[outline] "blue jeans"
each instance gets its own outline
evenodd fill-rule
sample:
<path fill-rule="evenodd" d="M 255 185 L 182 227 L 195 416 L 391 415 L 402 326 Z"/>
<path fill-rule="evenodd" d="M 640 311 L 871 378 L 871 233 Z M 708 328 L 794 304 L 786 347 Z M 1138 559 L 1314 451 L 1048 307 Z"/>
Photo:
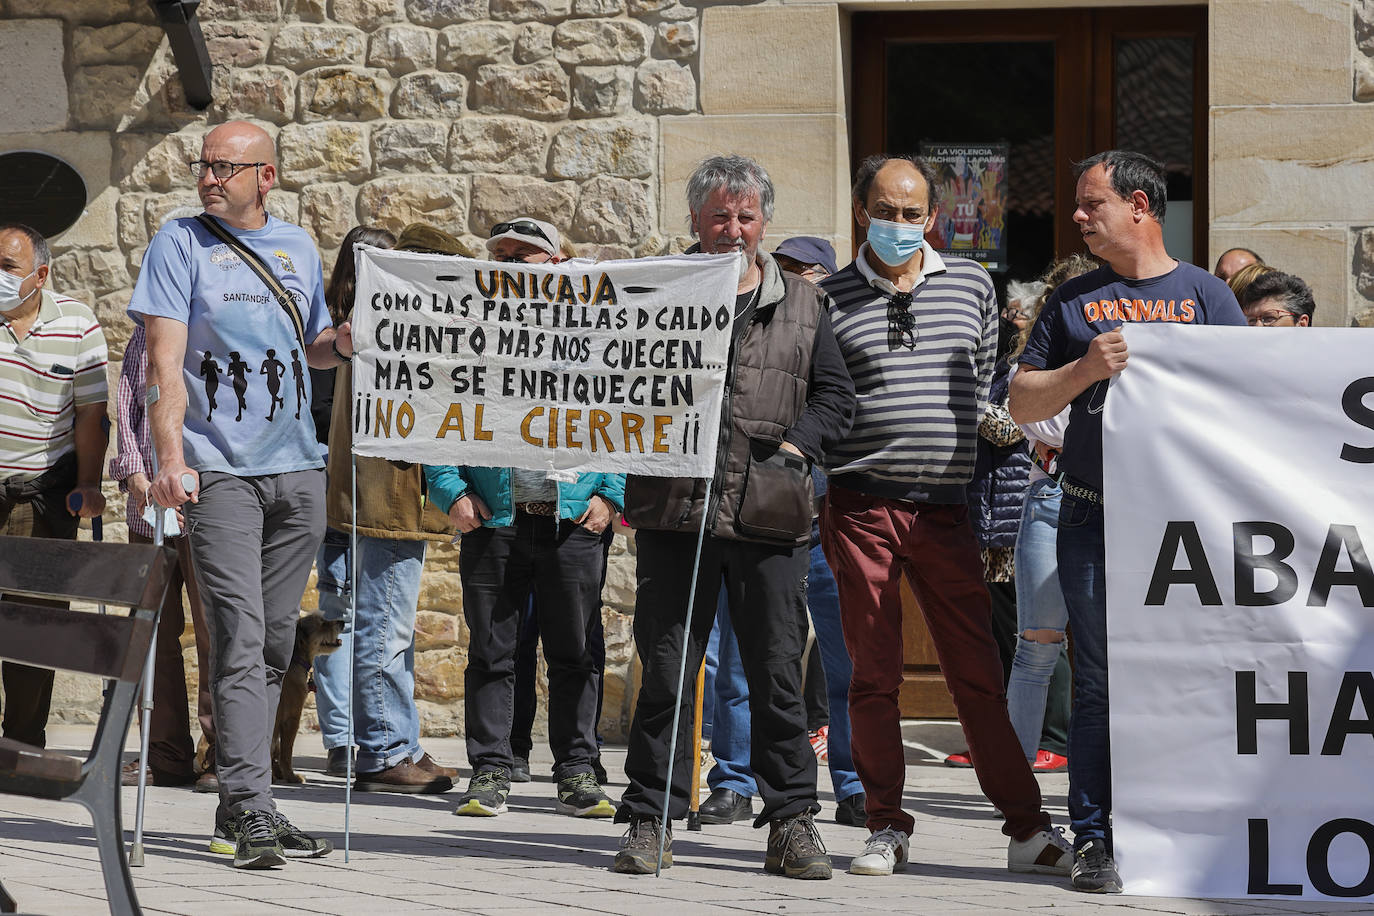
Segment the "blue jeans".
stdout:
<path fill-rule="evenodd" d="M 828 761 L 835 798 L 839 801 L 864 791 L 851 756 L 848 700 L 849 686 L 852 675 L 852 664 L 844 642 L 837 585 L 818 543 L 810 548 L 810 566 L 807 585 L 807 604 L 815 634 L 815 650 L 819 650 L 826 683 L 830 718 L 828 738 Z"/>
<path fill-rule="evenodd" d="M 718 601 L 716 627 L 719 631 L 719 645 L 716 670 L 713 682 L 714 702 L 712 717 L 711 748 L 716 763 L 708 775 L 708 784 L 712 790 L 727 789 L 751 798 L 757 794 L 757 786 L 750 767 L 751 753 L 751 717 L 746 677 L 731 622 L 726 591 L 722 588 Z"/>
<path fill-rule="evenodd" d="M 326 750 L 350 745 L 347 704 L 349 668 L 352 655 L 353 635 L 350 625 L 340 635 L 341 647 L 331 654 L 318 656 L 314 661 L 314 679 L 316 687 L 316 707 L 323 744 Z M 321 614 L 327 620 L 351 620 L 349 559 L 349 534 L 328 527 L 316 558 L 318 603 Z"/>
<path fill-rule="evenodd" d="M 1069 810 L 1076 848 L 1093 839 L 1102 839 L 1111 849 L 1111 782 L 1105 584 L 1104 518 L 1102 506 L 1064 494 L 1061 504 L 1058 535 L 1059 578 L 1074 636 L 1074 701 L 1069 733 Z"/>
<path fill-rule="evenodd" d="M 1050 682 L 1060 658 L 1067 651 L 1063 635 L 1068 619 L 1068 612 L 1059 580 L 1056 544 L 1062 492 L 1058 484 L 1050 478 L 1041 478 L 1030 485 L 1024 506 L 1015 548 L 1015 576 L 1017 599 L 1017 642 L 1007 689 L 1009 714 L 1021 746 L 1029 762 L 1033 761 L 1040 746 Z M 1020 634 L 1033 629 L 1057 630 L 1061 639 L 1057 642 L 1046 643 L 1023 639 Z"/>
<path fill-rule="evenodd" d="M 358 536 L 357 598 L 352 631 L 354 740 L 358 748 L 356 771 L 369 774 L 394 766 L 405 759 L 418 760 L 424 755 L 419 740 L 419 717 L 414 698 L 414 632 L 417 606 L 426 542 Z M 341 562 L 335 556 L 329 568 L 340 562 L 343 575 L 342 594 L 320 595 L 330 614 L 338 613 L 336 602 L 348 605 L 347 535 Z M 338 716 L 342 692 L 331 685 L 330 716 Z M 348 663 L 345 651 L 336 651 L 340 668 Z M 332 664 L 328 677 L 332 680 L 337 672 Z M 346 721 L 341 732 L 347 734 Z"/>

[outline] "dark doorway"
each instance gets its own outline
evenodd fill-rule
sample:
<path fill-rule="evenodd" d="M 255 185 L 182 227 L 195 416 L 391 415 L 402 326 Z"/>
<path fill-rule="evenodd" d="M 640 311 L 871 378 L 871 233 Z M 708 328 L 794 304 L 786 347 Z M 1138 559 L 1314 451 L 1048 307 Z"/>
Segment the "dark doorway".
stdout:
<path fill-rule="evenodd" d="M 1163 161 L 1169 170 L 1169 210 L 1165 240 L 1174 256 L 1200 263 L 1206 259 L 1206 7 L 1137 7 L 1111 10 L 1089 10 L 899 13 L 861 13 L 854 15 L 854 160 L 876 152 L 919 152 L 922 143 L 1009 143 L 1006 219 L 1007 270 L 997 271 L 1000 288 L 1007 278 L 1032 279 L 1054 258 L 1084 250 L 1073 222 L 1073 162 L 1100 150 L 1118 146 L 1143 152 Z"/>

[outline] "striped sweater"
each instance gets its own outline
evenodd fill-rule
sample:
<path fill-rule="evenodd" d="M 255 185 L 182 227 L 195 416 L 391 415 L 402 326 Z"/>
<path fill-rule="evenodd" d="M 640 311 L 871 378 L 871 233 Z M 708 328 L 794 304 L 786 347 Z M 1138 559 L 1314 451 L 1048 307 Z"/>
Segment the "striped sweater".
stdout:
<path fill-rule="evenodd" d="M 23 481 L 39 476 L 75 447 L 74 425 L 75 408 L 106 402 L 108 393 L 106 373 L 107 358 L 105 337 L 91 310 L 76 300 L 44 290 L 37 317 L 24 340 L 17 340 L 8 322 L 0 322 L 0 477 Z"/>
<path fill-rule="evenodd" d="M 830 314 L 834 332 L 856 387 L 857 411 L 851 434 L 825 457 L 832 484 L 878 496 L 941 504 L 961 504 L 975 464 L 978 423 L 986 405 L 997 345 L 998 309 L 992 280 L 981 265 L 961 257 L 942 257 L 927 247 L 921 279 L 913 289 L 910 310 L 915 320 L 915 341 L 889 341 L 888 307 L 896 290 L 868 267 L 866 243 L 852 264 L 820 283 L 835 301 Z"/>

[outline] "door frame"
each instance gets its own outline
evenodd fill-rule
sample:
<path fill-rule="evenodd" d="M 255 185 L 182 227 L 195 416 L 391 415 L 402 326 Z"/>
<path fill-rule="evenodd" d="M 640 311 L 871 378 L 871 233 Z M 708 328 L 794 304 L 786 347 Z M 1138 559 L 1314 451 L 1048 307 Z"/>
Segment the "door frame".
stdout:
<path fill-rule="evenodd" d="M 886 152 L 886 63 L 889 44 L 913 42 L 1048 41 L 1055 44 L 1055 257 L 1085 250 L 1080 233 L 1072 220 L 1075 185 L 1072 163 L 1114 146 L 1114 41 L 1118 38 L 1192 37 L 1194 41 L 1193 184 L 1193 261 L 1202 265 L 1208 258 L 1208 76 L 1207 9 L 1206 5 L 1091 9 L 1085 8 L 1036 10 L 893 12 L 855 12 L 852 19 L 853 95 L 851 155 L 856 164 L 867 156 Z M 855 222 L 853 229 L 855 254 L 864 232 Z"/>

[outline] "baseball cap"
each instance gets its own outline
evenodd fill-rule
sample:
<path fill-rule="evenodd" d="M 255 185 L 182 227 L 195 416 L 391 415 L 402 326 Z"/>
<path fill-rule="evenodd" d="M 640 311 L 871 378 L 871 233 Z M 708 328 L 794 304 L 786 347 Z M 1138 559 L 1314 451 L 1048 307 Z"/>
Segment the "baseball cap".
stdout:
<path fill-rule="evenodd" d="M 533 245 L 553 257 L 558 257 L 560 253 L 560 237 L 557 229 L 549 223 L 526 216 L 521 216 L 507 221 L 497 223 L 492 229 L 490 238 L 486 242 L 486 247 L 489 252 L 494 250 L 498 242 L 503 239 L 511 239 Z"/>
<path fill-rule="evenodd" d="M 818 264 L 831 274 L 837 271 L 835 252 L 830 243 L 818 237 L 801 236 L 786 239 L 775 249 L 774 254 L 789 257 L 805 265 Z"/>

